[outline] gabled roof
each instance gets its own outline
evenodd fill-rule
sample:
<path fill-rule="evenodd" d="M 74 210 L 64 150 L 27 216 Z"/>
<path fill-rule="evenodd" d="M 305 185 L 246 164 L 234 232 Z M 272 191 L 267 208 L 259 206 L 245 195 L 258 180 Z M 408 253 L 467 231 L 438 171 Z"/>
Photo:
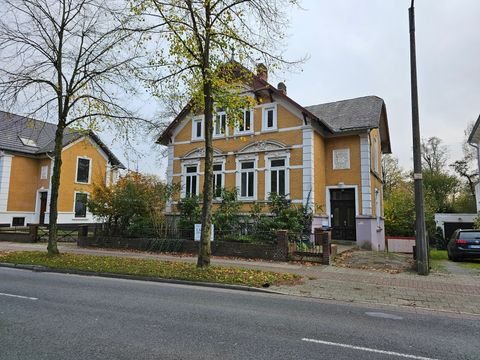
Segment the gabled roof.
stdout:
<path fill-rule="evenodd" d="M 257 93 L 261 91 L 266 91 L 287 102 L 301 112 L 304 118 L 308 118 L 320 125 L 326 136 L 341 134 L 345 132 L 354 132 L 363 131 L 374 128 L 379 128 L 381 134 L 382 144 L 382 150 L 385 154 L 391 152 L 388 124 L 386 113 L 386 108 L 382 98 L 375 96 L 369 96 L 304 107 L 296 102 L 280 90 L 273 86 L 265 80 L 249 71 L 240 64 L 238 65 L 243 71 L 248 71 L 253 77 L 253 82 L 252 91 Z M 166 146 L 174 130 L 193 107 L 189 102 L 161 134 L 156 142 Z"/>
<path fill-rule="evenodd" d="M 468 139 L 468 143 L 480 144 L 480 114 L 471 132 Z"/>
<path fill-rule="evenodd" d="M 32 155 L 40 155 L 53 152 L 54 148 L 54 139 L 57 125 L 38 120 L 29 118 L 6 112 L 0 111 L 0 150 L 4 150 Z M 68 128 L 64 130 L 63 147 L 87 135 L 96 142 L 99 146 L 107 155 L 111 163 L 116 166 L 121 168 L 125 168 L 118 158 L 115 156 L 93 131 L 78 131 Z"/>
<path fill-rule="evenodd" d="M 379 96 L 367 96 L 362 97 L 321 104 L 309 106 L 305 108 L 328 124 L 336 134 L 337 133 L 366 130 L 374 128 L 379 128 L 381 134 L 382 144 L 382 151 L 389 154 L 391 151 L 385 103 Z"/>
<path fill-rule="evenodd" d="M 327 123 L 335 132 L 340 132 L 355 129 L 364 129 L 379 127 L 381 110 L 384 105 L 384 101 L 380 98 L 376 96 L 367 96 L 310 106 L 306 106 L 307 109 Z"/>
<path fill-rule="evenodd" d="M 333 133 L 329 126 L 304 107 L 299 104 L 275 87 L 260 77 L 250 71 L 240 64 L 235 62 L 239 69 L 237 70 L 240 74 L 243 71 L 247 72 L 253 77 L 252 91 L 255 92 L 266 91 L 284 100 L 301 112 L 303 116 L 319 123 L 320 127 L 324 129 L 328 133 Z M 161 134 L 157 140 L 157 143 L 166 145 L 174 130 L 189 112 L 193 105 L 190 101 Z"/>

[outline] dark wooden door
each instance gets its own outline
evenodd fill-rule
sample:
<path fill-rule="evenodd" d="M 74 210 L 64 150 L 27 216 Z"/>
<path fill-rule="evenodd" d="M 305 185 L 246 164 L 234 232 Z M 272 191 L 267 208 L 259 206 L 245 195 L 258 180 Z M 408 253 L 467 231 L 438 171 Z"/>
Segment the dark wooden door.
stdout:
<path fill-rule="evenodd" d="M 355 241 L 356 239 L 355 204 L 355 193 L 354 189 L 330 189 L 330 195 L 332 235 L 332 239 L 339 240 L 350 240 Z"/>
<path fill-rule="evenodd" d="M 40 211 L 39 224 L 43 225 L 45 222 L 45 215 L 47 204 L 47 197 L 48 193 L 46 192 L 41 192 L 40 195 Z"/>

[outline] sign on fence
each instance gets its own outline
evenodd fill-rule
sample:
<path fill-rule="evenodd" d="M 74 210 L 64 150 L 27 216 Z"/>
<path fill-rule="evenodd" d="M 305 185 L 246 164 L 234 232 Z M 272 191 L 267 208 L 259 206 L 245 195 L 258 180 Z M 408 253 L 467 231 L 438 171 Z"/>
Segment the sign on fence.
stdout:
<path fill-rule="evenodd" d="M 201 237 L 202 224 L 195 224 L 194 227 L 194 240 L 196 241 L 200 241 Z M 215 225 L 211 224 L 211 232 L 210 241 L 214 241 L 214 226 Z"/>

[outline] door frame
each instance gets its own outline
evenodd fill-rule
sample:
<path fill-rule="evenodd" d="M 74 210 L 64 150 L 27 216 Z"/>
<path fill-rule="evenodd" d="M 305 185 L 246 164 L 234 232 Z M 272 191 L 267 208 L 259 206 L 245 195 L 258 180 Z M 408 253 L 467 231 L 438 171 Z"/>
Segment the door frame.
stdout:
<path fill-rule="evenodd" d="M 335 189 L 333 190 L 350 189 L 354 189 L 355 195 L 355 217 L 359 217 L 359 208 L 358 189 L 358 185 L 337 185 L 333 186 L 326 186 L 326 212 L 328 219 L 328 226 L 330 227 L 332 226 L 331 221 L 332 217 L 331 208 L 331 199 L 330 190 Z"/>
<path fill-rule="evenodd" d="M 49 190 L 47 189 L 38 189 L 37 192 L 37 199 L 35 212 L 36 222 L 39 223 L 40 223 L 41 202 L 41 193 L 45 192 L 46 193 L 47 193 L 46 205 L 46 209 L 45 213 L 49 212 L 48 211 L 49 194 Z"/>

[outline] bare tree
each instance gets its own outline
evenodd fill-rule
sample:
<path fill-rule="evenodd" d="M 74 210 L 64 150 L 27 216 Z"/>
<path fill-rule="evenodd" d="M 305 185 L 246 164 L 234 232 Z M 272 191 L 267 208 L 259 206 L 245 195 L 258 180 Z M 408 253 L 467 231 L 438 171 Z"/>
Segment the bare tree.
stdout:
<path fill-rule="evenodd" d="M 460 177 L 460 178 L 465 180 L 473 200 L 475 197 L 475 184 L 477 183 L 479 174 L 476 164 L 476 149 L 468 143 L 468 139 L 474 127 L 474 123 L 470 123 L 467 127 L 464 132 L 464 141 L 462 145 L 462 149 L 464 155 L 462 159 L 456 161 L 450 165 L 453 169 Z"/>
<path fill-rule="evenodd" d="M 447 161 L 447 151 L 446 147 L 442 144 L 442 140 L 437 137 L 431 137 L 426 140 L 423 140 L 421 145 L 423 165 L 424 169 L 432 173 L 439 173 L 443 171 L 446 165 Z"/>
<path fill-rule="evenodd" d="M 0 103 L 8 108 L 15 106 L 29 109 L 23 113 L 30 116 L 35 115 L 54 119 L 57 126 L 55 138 L 53 175 L 52 173 L 48 250 L 49 254 L 57 254 L 57 206 L 62 160 L 63 139 L 65 130 L 70 126 L 81 128 L 94 126 L 101 120 L 108 120 L 117 125 L 126 129 L 128 120 L 135 119 L 134 114 L 126 107 L 121 105 L 119 100 L 125 92 L 133 91 L 133 85 L 128 78 L 138 57 L 132 52 L 121 50 L 133 34 L 127 27 L 128 20 L 125 16 L 128 12 L 127 4 L 113 0 L 108 2 L 99 0 L 3 0 L 0 12 Z"/>
<path fill-rule="evenodd" d="M 201 267 L 210 265 L 210 236 L 212 217 L 211 209 L 213 192 L 213 119 L 216 107 L 230 110 L 248 106 L 249 98 L 241 95 L 243 82 L 248 82 L 248 73 L 240 65 L 252 66 L 259 61 L 272 68 L 281 64 L 286 64 L 280 46 L 286 30 L 286 12 L 291 6 L 297 4 L 297 0 L 183 0 L 173 1 L 151 0 L 136 0 L 134 8 L 136 12 L 143 15 L 151 29 L 160 32 L 158 47 L 153 63 L 158 65 L 155 69 L 157 77 L 149 83 L 154 93 L 160 96 L 171 93 L 170 89 L 174 88 L 180 102 L 189 103 L 185 109 L 204 113 L 205 154 L 205 170 L 202 212 L 202 229 L 197 266 Z"/>
<path fill-rule="evenodd" d="M 392 191 L 394 189 L 405 181 L 406 175 L 401 167 L 400 167 L 398 159 L 390 154 L 386 154 L 382 156 L 382 170 L 384 186 L 384 193 L 385 197 L 388 197 Z"/>

